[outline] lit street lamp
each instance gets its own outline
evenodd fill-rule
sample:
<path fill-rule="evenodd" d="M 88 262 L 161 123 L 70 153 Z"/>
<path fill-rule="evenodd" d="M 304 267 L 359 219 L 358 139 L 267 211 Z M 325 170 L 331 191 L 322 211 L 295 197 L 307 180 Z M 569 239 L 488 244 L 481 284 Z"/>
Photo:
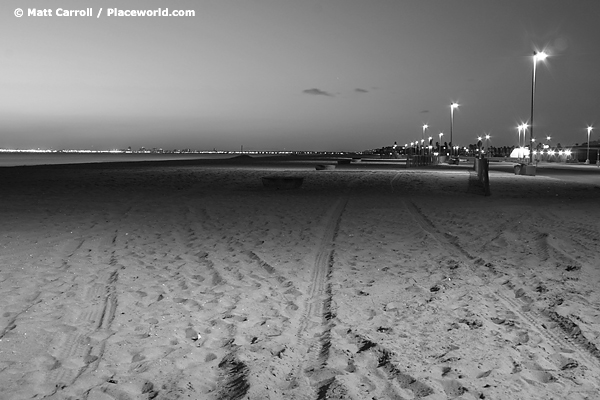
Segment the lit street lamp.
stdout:
<path fill-rule="evenodd" d="M 517 126 L 518 134 L 518 147 L 521 147 L 521 133 L 523 129 L 523 124 Z"/>
<path fill-rule="evenodd" d="M 585 162 L 585 164 L 589 164 L 590 163 L 589 158 L 590 139 L 590 134 L 593 128 L 590 126 L 588 126 L 587 129 L 588 134 L 587 143 L 587 158 Z"/>
<path fill-rule="evenodd" d="M 534 162 L 533 161 L 533 147 L 532 149 L 534 138 L 533 132 L 534 118 L 534 103 L 536 83 L 536 69 L 537 61 L 544 60 L 548 55 L 543 51 L 538 53 L 534 51 L 533 58 L 533 62 L 532 85 L 531 110 L 531 115 L 530 144 L 531 148 L 530 155 L 530 163 Z"/>
<path fill-rule="evenodd" d="M 440 132 L 439 135 L 438 150 L 438 154 L 439 154 L 441 155 L 442 142 L 441 144 L 443 133 Z"/>
<path fill-rule="evenodd" d="M 454 102 L 450 104 L 451 110 L 451 121 L 450 140 L 450 146 L 452 146 L 453 142 L 453 134 L 454 116 L 453 118 L 455 108 L 458 108 L 459 105 L 455 102 Z"/>
<path fill-rule="evenodd" d="M 520 146 L 519 153 L 519 158 L 521 158 L 523 153 L 523 147 L 525 142 L 526 134 L 527 133 L 525 133 L 528 126 L 527 124 L 523 123 L 517 127 L 519 134 L 519 148 Z M 521 145 L 521 131 L 523 134 L 523 145 Z"/>
<path fill-rule="evenodd" d="M 425 123 L 422 127 L 422 139 L 421 143 L 423 150 L 423 155 L 425 154 L 423 146 L 424 139 L 426 130 L 428 127 L 427 123 L 426 125 Z"/>

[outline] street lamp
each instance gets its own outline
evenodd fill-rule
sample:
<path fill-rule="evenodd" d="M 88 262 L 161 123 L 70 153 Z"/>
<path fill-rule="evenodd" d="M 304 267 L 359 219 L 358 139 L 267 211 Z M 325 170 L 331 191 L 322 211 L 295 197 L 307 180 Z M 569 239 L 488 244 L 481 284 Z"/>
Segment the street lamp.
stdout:
<path fill-rule="evenodd" d="M 488 134 L 485 135 L 486 143 L 486 155 L 487 153 L 489 158 L 489 143 L 490 135 Z"/>
<path fill-rule="evenodd" d="M 458 103 L 454 102 L 452 102 L 450 106 L 451 108 L 451 121 L 450 140 L 450 146 L 452 146 L 453 142 L 453 134 L 454 116 L 453 118 L 455 108 L 458 108 Z"/>
<path fill-rule="evenodd" d="M 527 124 L 523 123 L 517 127 L 519 134 L 519 159 L 522 157 L 523 152 L 523 148 L 525 141 L 526 133 L 525 133 L 528 126 Z M 523 134 L 523 145 L 521 145 L 521 131 Z"/>
<path fill-rule="evenodd" d="M 521 137 L 522 125 L 518 125 L 517 127 L 518 133 L 518 146 L 520 149 L 521 145 Z"/>
<path fill-rule="evenodd" d="M 517 126 L 518 134 L 518 147 L 521 147 L 521 133 L 523 129 L 523 124 Z"/>
<path fill-rule="evenodd" d="M 534 138 L 533 134 L 534 114 L 534 103 L 536 83 L 536 69 L 537 61 L 543 61 L 548 55 L 543 51 L 538 53 L 534 51 L 533 58 L 532 86 L 531 109 L 531 114 L 530 145 L 531 149 L 530 154 L 530 163 L 534 162 L 533 161 L 533 153 L 532 149 Z"/>
<path fill-rule="evenodd" d="M 442 140 L 443 133 L 440 132 L 439 135 L 438 150 L 438 154 L 442 155 L 441 154 L 441 150 L 442 146 L 441 140 Z"/>
<path fill-rule="evenodd" d="M 587 160 L 586 158 L 585 164 L 589 164 L 590 163 L 589 158 L 590 139 L 590 134 L 593 128 L 590 126 L 588 126 L 587 129 L 588 134 L 587 145 Z"/>
<path fill-rule="evenodd" d="M 422 142 L 421 140 L 423 151 L 423 155 L 425 154 L 423 146 L 424 139 L 426 130 L 427 130 L 428 126 L 429 125 L 425 124 L 422 127 Z"/>

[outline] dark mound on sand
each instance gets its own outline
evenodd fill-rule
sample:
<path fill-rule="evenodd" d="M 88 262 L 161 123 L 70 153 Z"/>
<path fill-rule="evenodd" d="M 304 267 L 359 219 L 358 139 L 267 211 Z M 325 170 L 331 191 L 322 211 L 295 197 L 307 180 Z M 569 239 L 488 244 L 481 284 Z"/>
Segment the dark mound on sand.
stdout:
<path fill-rule="evenodd" d="M 242 161 L 249 160 L 253 159 L 253 157 L 249 155 L 245 154 L 241 154 L 243 155 L 240 155 L 230 158 L 230 160 L 238 160 Z"/>

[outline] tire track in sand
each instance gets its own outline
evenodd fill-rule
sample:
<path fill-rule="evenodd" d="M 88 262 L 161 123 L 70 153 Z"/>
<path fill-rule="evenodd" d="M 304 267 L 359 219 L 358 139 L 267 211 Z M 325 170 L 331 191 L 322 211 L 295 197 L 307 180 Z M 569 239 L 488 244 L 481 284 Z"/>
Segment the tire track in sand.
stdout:
<path fill-rule="evenodd" d="M 548 351 L 567 352 L 577 356 L 578 360 L 573 360 L 576 365 L 584 363 L 586 369 L 597 370 L 600 366 L 600 350 L 583 336 L 577 324 L 573 322 L 570 318 L 561 316 L 551 308 L 543 314 L 537 310 L 522 303 L 518 299 L 524 297 L 509 280 L 505 285 L 508 290 L 493 291 L 484 285 L 480 288 L 490 298 L 494 300 L 496 306 L 509 311 L 520 318 L 523 324 L 523 328 L 544 338 L 549 347 Z M 473 256 L 461 246 L 457 239 L 450 235 L 441 233 L 420 209 L 409 199 L 403 199 L 404 205 L 412 215 L 417 225 L 427 233 L 445 249 L 448 254 L 462 260 L 471 270 L 476 275 L 481 275 L 481 265 L 492 266 L 492 263 L 487 262 L 481 258 Z M 548 253 L 550 245 L 545 235 L 541 235 L 534 240 L 542 258 Z M 501 275 L 493 268 L 488 268 L 496 277 Z M 551 325 L 556 324 L 558 329 L 549 329 L 547 325 Z M 563 369 L 559 364 L 556 369 Z M 562 335 L 556 331 L 562 331 Z"/>
<path fill-rule="evenodd" d="M 331 345 L 331 331 L 333 327 L 333 316 L 331 307 L 332 297 L 332 290 L 330 280 L 333 265 L 334 243 L 342 216 L 348 201 L 348 196 L 338 198 L 325 217 L 327 222 L 324 233 L 319 245 L 311 275 L 309 292 L 302 304 L 303 312 L 299 320 L 296 346 L 307 351 L 301 362 L 294 370 L 290 389 L 297 391 L 299 398 L 311 399 L 318 398 L 324 398 L 328 387 L 332 386 L 335 376 L 335 372 L 328 369 L 326 365 Z"/>
<path fill-rule="evenodd" d="M 54 342 L 52 354 L 56 361 L 56 366 L 46 375 L 46 382 L 51 384 L 55 387 L 55 391 L 44 398 L 49 398 L 61 391 L 70 387 L 88 370 L 93 370 L 97 367 L 103 356 L 108 338 L 112 335 L 110 328 L 115 316 L 117 305 L 117 299 L 116 286 L 118 278 L 118 270 L 113 270 L 106 274 L 102 282 L 86 287 L 83 304 L 93 304 L 88 308 L 79 312 L 75 319 L 77 325 L 83 325 L 80 330 L 76 325 L 74 330 L 58 334 Z"/>

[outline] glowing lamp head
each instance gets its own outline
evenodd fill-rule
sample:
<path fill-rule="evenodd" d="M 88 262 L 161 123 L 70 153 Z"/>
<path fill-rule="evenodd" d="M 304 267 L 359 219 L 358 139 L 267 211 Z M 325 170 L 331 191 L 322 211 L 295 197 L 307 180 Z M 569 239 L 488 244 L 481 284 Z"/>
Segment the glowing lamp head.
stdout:
<path fill-rule="evenodd" d="M 485 135 L 486 140 L 489 140 L 490 139 L 490 135 L 488 134 Z"/>
<path fill-rule="evenodd" d="M 428 125 L 426 124 L 424 124 L 423 127 L 424 130 L 428 128 Z"/>
<path fill-rule="evenodd" d="M 543 51 L 539 52 L 535 52 L 534 55 L 534 61 L 537 62 L 537 61 L 541 61 L 545 60 L 548 56 L 548 54 Z"/>
<path fill-rule="evenodd" d="M 459 107 L 459 104 L 455 102 L 454 102 L 452 103 L 451 104 L 451 108 L 454 109 Z"/>
<path fill-rule="evenodd" d="M 588 132 L 588 136 L 590 134 L 593 129 L 593 127 L 589 126 L 586 128 Z"/>

